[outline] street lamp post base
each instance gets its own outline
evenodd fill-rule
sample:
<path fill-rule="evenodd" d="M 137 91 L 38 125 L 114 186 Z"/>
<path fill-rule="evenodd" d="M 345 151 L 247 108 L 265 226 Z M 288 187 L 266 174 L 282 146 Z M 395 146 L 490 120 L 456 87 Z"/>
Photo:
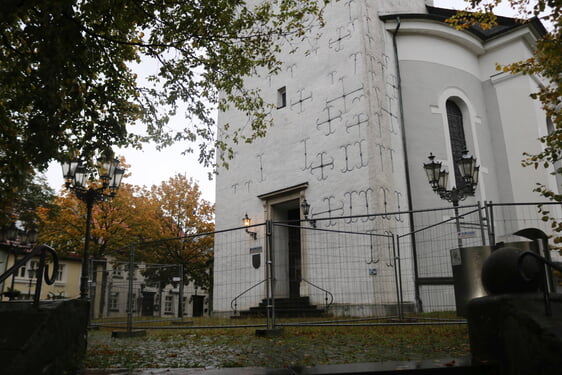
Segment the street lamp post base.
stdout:
<path fill-rule="evenodd" d="M 272 328 L 268 329 L 257 329 L 255 333 L 256 337 L 277 337 L 282 336 L 284 332 L 283 328 Z"/>
<path fill-rule="evenodd" d="M 140 337 L 144 337 L 147 335 L 146 330 L 133 330 L 131 331 L 113 331 L 112 334 L 112 338 L 129 338 Z"/>

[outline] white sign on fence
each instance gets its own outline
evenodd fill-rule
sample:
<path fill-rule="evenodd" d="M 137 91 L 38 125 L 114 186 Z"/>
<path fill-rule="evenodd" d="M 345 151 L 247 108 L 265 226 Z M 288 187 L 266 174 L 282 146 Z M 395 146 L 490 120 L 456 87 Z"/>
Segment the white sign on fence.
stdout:
<path fill-rule="evenodd" d="M 476 231 L 474 230 L 467 230 L 469 231 L 464 231 L 458 232 L 458 238 L 463 239 L 469 238 L 473 238 L 476 237 Z"/>

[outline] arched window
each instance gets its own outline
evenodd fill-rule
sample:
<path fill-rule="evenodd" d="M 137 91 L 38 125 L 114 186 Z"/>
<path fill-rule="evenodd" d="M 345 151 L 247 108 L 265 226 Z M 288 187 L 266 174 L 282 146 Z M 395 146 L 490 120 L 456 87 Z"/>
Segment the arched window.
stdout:
<path fill-rule="evenodd" d="M 463 150 L 466 149 L 466 143 L 463 125 L 463 119 L 462 112 L 456 103 L 451 100 L 447 100 L 446 105 L 447 116 L 453 160 L 454 166 L 454 171 L 456 186 L 458 189 L 465 185 L 461 176 L 460 171 L 456 163 L 456 161 L 461 158 Z"/>

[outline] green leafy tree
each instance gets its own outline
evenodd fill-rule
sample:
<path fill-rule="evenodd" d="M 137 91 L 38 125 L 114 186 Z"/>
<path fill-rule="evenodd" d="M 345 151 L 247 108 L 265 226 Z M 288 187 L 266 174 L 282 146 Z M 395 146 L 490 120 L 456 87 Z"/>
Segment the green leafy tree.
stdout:
<path fill-rule="evenodd" d="M 17 221 L 22 226 L 29 230 L 33 228 L 37 229 L 40 224 L 40 218 L 37 214 L 37 210 L 41 208 L 53 208 L 53 204 L 55 197 L 55 192 L 49 186 L 44 176 L 40 175 L 34 176 L 28 175 L 24 181 L 24 184 L 18 188 L 14 199 L 9 199 L 5 196 L 0 197 L 1 204 L 0 207 L 0 227 L 6 227 Z"/>
<path fill-rule="evenodd" d="M 129 0 L 117 1 L 95 0 L 31 0 L 27 1 L 3 1 L 0 16 L 0 153 L 0 196 L 10 199 L 33 171 L 45 169 L 50 161 L 78 155 L 87 160 L 115 146 L 132 146 L 140 148 L 143 142 L 156 142 L 161 148 L 181 140 L 198 145 L 201 163 L 213 164 L 215 148 L 229 151 L 229 142 L 248 141 L 263 134 L 269 123 L 268 107 L 258 92 L 244 89 L 243 78 L 258 69 L 274 74 L 281 68 L 278 56 L 280 40 L 306 37 L 309 27 L 320 24 L 323 0 L 267 0 L 263 1 L 221 0 L 184 1 L 170 0 Z M 231 139 L 215 140 L 214 108 L 223 108 L 233 106 L 252 117 L 251 130 L 243 136 L 235 130 Z M 181 131 L 169 131 L 165 124 L 182 108 L 186 123 Z M 134 65 L 142 61 L 157 64 L 156 72 L 140 77 L 133 70 Z"/>
<path fill-rule="evenodd" d="M 562 166 L 560 162 L 562 158 L 562 34 L 562 2 L 558 0 L 504 0 L 503 3 L 507 3 L 518 13 L 522 23 L 534 17 L 540 18 L 547 26 L 548 32 L 538 39 L 534 55 L 529 59 L 504 66 L 497 66 L 498 70 L 515 74 L 537 75 L 542 77 L 546 83 L 540 90 L 531 94 L 533 98 L 540 101 L 543 109 L 552 125 L 551 131 L 539 140 L 544 145 L 542 152 L 535 154 L 526 153 L 522 165 L 537 168 L 550 168 L 554 166 L 554 174 L 562 174 Z M 493 12 L 503 0 L 466 0 L 470 5 L 467 11 L 460 12 L 451 19 L 452 23 L 461 28 L 476 24 L 484 28 L 493 27 L 497 22 L 497 18 Z M 539 183 L 535 190 L 542 196 L 557 202 L 562 202 L 562 195 Z M 552 215 L 544 205 L 541 209 L 544 221 L 551 221 L 552 229 L 556 232 L 562 232 L 562 221 Z M 562 243 L 562 237 L 556 237 L 553 242 L 558 244 Z"/>

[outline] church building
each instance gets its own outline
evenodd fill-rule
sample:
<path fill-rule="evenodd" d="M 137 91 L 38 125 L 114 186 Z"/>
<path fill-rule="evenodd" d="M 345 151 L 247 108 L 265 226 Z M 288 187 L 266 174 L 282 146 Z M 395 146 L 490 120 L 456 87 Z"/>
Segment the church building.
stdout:
<path fill-rule="evenodd" d="M 540 199 L 533 189 L 540 182 L 557 192 L 558 180 L 547 171 L 521 167 L 524 152 L 537 153 L 542 148 L 538 139 L 549 131 L 549 124 L 538 102 L 528 96 L 543 84 L 539 77 L 508 74 L 495 68 L 533 55 L 535 41 L 546 32 L 538 20 L 525 23 L 500 17 L 498 26 L 488 31 L 475 27 L 460 31 L 445 22 L 455 11 L 434 7 L 431 0 L 348 0 L 328 3 L 325 12 L 326 25 L 314 31 L 293 54 L 283 45 L 283 69 L 277 76 L 248 76 L 247 87 L 260 89 L 267 102 L 277 104 L 267 136 L 250 144 L 236 144 L 235 155 L 228 169 L 219 169 L 216 188 L 216 231 L 215 250 L 213 308 L 216 314 L 232 315 L 232 308 L 242 311 L 256 306 L 272 293 L 277 298 L 308 298 L 311 304 L 321 307 L 329 297 L 333 314 L 359 316 L 383 314 L 400 302 L 414 310 L 426 296 L 416 288 L 413 243 L 404 240 L 397 250 L 395 238 L 403 233 L 413 233 L 424 224 L 408 213 L 450 205 L 432 190 L 423 167 L 430 153 L 450 172 L 449 187 L 462 185 L 454 163 L 467 149 L 479 166 L 476 190 L 463 204 L 482 202 L 532 202 Z M 233 128 L 244 127 L 248 120 L 242 113 L 231 110 L 219 114 L 219 128 L 228 121 Z M 433 292 L 446 300 L 453 298 L 451 287 Z M 234 233 L 227 230 L 241 227 L 244 216 L 252 220 L 249 228 Z M 272 264 L 274 283 L 268 287 L 268 261 Z M 432 245 L 418 242 L 418 250 Z M 495 239 L 503 239 L 499 229 Z M 270 221 L 274 226 L 261 225 Z"/>

